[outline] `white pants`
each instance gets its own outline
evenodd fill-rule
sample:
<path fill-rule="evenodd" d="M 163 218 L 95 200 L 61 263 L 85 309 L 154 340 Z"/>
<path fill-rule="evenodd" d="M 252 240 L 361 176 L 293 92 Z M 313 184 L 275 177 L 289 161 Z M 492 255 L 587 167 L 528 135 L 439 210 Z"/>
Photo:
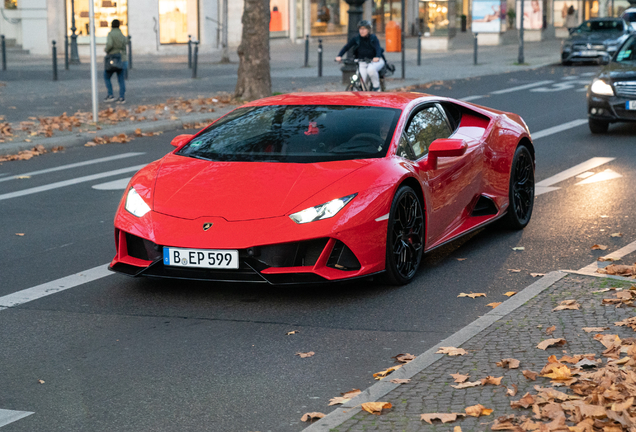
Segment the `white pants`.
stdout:
<path fill-rule="evenodd" d="M 385 64 L 384 60 L 381 57 L 378 62 L 371 62 L 369 63 L 360 61 L 359 64 L 360 74 L 362 79 L 366 84 L 367 77 L 370 77 L 373 88 L 379 88 L 380 84 L 379 71 L 383 68 Z"/>

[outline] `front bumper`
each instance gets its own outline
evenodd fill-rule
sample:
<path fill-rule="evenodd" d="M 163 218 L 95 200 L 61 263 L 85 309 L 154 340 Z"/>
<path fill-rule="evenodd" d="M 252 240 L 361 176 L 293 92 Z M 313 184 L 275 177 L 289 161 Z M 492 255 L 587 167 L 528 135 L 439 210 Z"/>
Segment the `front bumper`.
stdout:
<path fill-rule="evenodd" d="M 627 101 L 636 99 L 636 98 L 628 98 L 617 96 L 605 96 L 593 94 L 589 90 L 587 95 L 588 111 L 588 117 L 595 120 L 604 121 L 612 123 L 617 122 L 632 122 L 636 121 L 636 110 L 630 110 L 626 109 Z"/>
<path fill-rule="evenodd" d="M 562 63 L 593 63 L 604 64 L 609 63 L 611 58 L 612 54 L 606 51 L 596 50 L 584 51 L 572 50 L 570 51 L 562 51 L 561 55 L 561 59 Z"/>

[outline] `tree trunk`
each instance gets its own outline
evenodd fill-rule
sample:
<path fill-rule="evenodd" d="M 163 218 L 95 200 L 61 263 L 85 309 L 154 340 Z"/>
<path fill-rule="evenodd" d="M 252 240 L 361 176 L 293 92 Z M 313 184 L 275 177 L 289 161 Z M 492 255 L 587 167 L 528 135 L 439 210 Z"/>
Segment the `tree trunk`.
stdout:
<path fill-rule="evenodd" d="M 271 96 L 270 56 L 269 47 L 269 25 L 270 19 L 269 0 L 244 0 L 244 10 L 242 18 L 242 38 L 238 50 L 239 60 L 238 79 L 234 96 L 247 100 L 251 100 Z"/>

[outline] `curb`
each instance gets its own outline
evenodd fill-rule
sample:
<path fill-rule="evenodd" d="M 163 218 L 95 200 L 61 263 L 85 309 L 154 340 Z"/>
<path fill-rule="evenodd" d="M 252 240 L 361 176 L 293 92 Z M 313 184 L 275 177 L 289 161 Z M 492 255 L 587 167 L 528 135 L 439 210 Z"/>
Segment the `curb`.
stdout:
<path fill-rule="evenodd" d="M 546 275 L 536 282 L 527 287 L 491 311 L 471 323 L 417 357 L 391 374 L 391 379 L 409 379 L 446 356 L 435 352 L 442 346 L 451 346 L 458 347 L 482 331 L 503 318 L 566 276 L 569 272 L 563 271 L 554 271 Z M 374 402 L 401 385 L 382 380 L 366 389 L 362 393 L 331 413 L 304 429 L 303 432 L 326 432 L 340 425 L 361 411 L 360 404 L 368 402 Z"/>
<path fill-rule="evenodd" d="M 142 133 L 171 131 L 182 128 L 184 124 L 202 122 L 211 122 L 226 114 L 231 111 L 235 107 L 226 107 L 211 113 L 195 114 L 183 116 L 177 120 L 164 120 L 145 122 L 105 128 L 100 130 L 95 133 L 82 132 L 77 134 L 34 140 L 31 142 L 17 142 L 0 145 L 0 156 L 15 154 L 23 150 L 29 150 L 38 145 L 42 145 L 45 149 L 50 150 L 55 147 L 60 146 L 67 148 L 81 146 L 97 137 L 111 136 L 123 133 L 128 134 L 132 134 L 139 128 Z"/>

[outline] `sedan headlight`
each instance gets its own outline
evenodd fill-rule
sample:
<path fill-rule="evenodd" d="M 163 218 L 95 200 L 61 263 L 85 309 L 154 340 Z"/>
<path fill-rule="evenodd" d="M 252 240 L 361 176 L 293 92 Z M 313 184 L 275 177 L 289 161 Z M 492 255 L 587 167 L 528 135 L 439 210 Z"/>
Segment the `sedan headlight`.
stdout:
<path fill-rule="evenodd" d="M 592 84 L 590 89 L 592 93 L 603 95 L 613 96 L 614 95 L 613 88 L 609 84 L 604 81 L 600 79 L 595 79 Z"/>
<path fill-rule="evenodd" d="M 308 208 L 299 212 L 290 215 L 291 219 L 298 224 L 302 224 L 333 217 L 353 199 L 358 194 L 353 194 L 348 196 L 330 201 L 324 204 Z"/>
<path fill-rule="evenodd" d="M 137 193 L 135 189 L 131 187 L 127 195 L 126 200 L 125 207 L 127 211 L 138 217 L 142 217 L 152 209 L 145 203 L 145 202 L 141 196 Z"/>

